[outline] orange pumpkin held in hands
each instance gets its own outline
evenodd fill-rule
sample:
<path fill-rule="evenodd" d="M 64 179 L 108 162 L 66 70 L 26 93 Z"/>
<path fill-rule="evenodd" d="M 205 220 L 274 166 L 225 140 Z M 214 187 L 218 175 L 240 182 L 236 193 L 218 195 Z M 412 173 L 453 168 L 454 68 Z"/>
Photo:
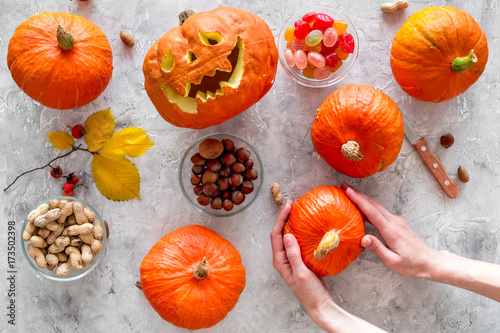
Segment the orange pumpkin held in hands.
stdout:
<path fill-rule="evenodd" d="M 449 6 L 431 6 L 411 15 L 395 36 L 392 46 L 390 62 L 394 77 L 404 91 L 416 99 L 429 102 L 441 102 L 453 98 L 466 91 L 480 77 L 484 70 L 488 59 L 488 49 L 486 36 L 476 21 L 468 14 L 457 8 Z"/>
<path fill-rule="evenodd" d="M 107 39 L 98 26 L 83 17 L 67 13 L 51 12 L 43 12 L 32 17 L 19 25 L 11 39 L 8 48 L 7 63 L 13 78 L 19 87 L 29 96 L 45 106 L 56 109 L 70 109 L 85 105 L 96 99 L 106 88 L 111 78 L 113 66 L 112 61 L 112 52 Z"/>
<path fill-rule="evenodd" d="M 346 269 L 349 264 L 356 259 L 363 250 L 361 239 L 365 234 L 362 214 L 346 195 L 343 189 L 333 186 L 321 186 L 312 189 L 293 203 L 288 220 L 284 229 L 284 234 L 291 233 L 296 237 L 301 250 L 301 255 L 305 265 L 319 276 L 329 276 L 337 274 Z"/>
<path fill-rule="evenodd" d="M 402 145 L 404 134 L 402 115 L 397 106 L 388 96 L 378 89 L 365 85 L 350 85 L 338 89 L 327 97 L 319 108 L 311 128 L 311 138 L 317 152 L 325 161 L 337 171 L 351 177 L 364 178 L 383 170 L 396 160 Z"/>
<path fill-rule="evenodd" d="M 145 79 L 145 88 L 151 100 L 162 117 L 174 126 L 200 129 L 221 123 L 243 112 L 263 97 L 273 85 L 277 68 L 278 54 L 273 35 L 267 24 L 256 15 L 239 9 L 228 7 L 221 7 L 210 11 L 195 14 L 186 19 L 182 25 L 169 31 L 152 46 L 145 58 L 143 68 Z"/>
<path fill-rule="evenodd" d="M 211 327 L 221 321 L 232 310 L 245 286 L 245 269 L 241 261 L 241 256 L 232 244 L 213 231 L 205 227 L 197 225 L 192 225 L 179 228 L 164 236 L 159 242 L 154 245 L 140 265 L 141 287 L 146 297 L 157 313 L 165 320 L 179 327 L 193 330 Z"/>

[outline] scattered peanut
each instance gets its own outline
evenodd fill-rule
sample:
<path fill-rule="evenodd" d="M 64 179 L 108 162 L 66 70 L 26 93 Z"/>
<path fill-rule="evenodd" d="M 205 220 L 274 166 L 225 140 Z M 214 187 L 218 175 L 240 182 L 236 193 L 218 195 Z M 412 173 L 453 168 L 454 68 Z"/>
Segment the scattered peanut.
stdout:
<path fill-rule="evenodd" d="M 40 249 L 29 244 L 27 247 L 27 249 L 29 256 L 33 258 L 39 268 L 47 268 L 47 263 L 45 257 L 43 253 Z"/>
<path fill-rule="evenodd" d="M 73 205 L 73 213 L 75 216 L 77 224 L 81 225 L 89 222 L 87 217 L 84 213 L 84 211 L 83 204 L 80 202 L 74 202 Z"/>
<path fill-rule="evenodd" d="M 463 166 L 459 166 L 458 169 L 458 174 L 459 178 L 463 183 L 467 183 L 469 180 L 469 175 L 467 171 Z"/>
<path fill-rule="evenodd" d="M 46 212 L 46 213 L 35 218 L 34 222 L 35 226 L 40 227 L 45 227 L 49 222 L 54 221 L 58 218 L 59 218 L 61 210 L 59 208 L 55 208 Z"/>
<path fill-rule="evenodd" d="M 51 266 L 57 266 L 59 264 L 59 260 L 57 255 L 55 254 L 50 253 L 45 256 L 45 257 L 47 264 Z"/>
<path fill-rule="evenodd" d="M 271 193 L 273 194 L 274 198 L 275 201 L 277 205 L 281 205 L 283 204 L 282 199 L 282 194 L 281 194 L 279 185 L 277 183 L 273 183 L 271 187 Z"/>
<path fill-rule="evenodd" d="M 78 235 L 87 234 L 91 233 L 93 228 L 94 228 L 94 225 L 90 223 L 84 223 L 86 224 L 78 225 L 73 225 L 68 227 L 63 231 L 62 235 L 65 236 L 71 236 Z"/>
<path fill-rule="evenodd" d="M 91 223 L 95 221 L 95 215 L 94 213 L 89 207 L 85 207 L 83 211 L 84 211 L 85 216 L 87 217 L 88 221 L 89 222 Z"/>
<path fill-rule="evenodd" d="M 60 247 L 65 247 L 69 245 L 71 241 L 70 237 L 66 236 L 59 236 L 55 241 L 55 246 Z"/>
<path fill-rule="evenodd" d="M 26 226 L 24 231 L 23 232 L 23 240 L 25 241 L 29 241 L 29 240 L 37 228 L 33 223 L 34 222 L 28 222 Z"/>
<path fill-rule="evenodd" d="M 87 267 L 90 266 L 91 260 L 92 262 L 93 255 L 91 251 L 91 248 L 89 244 L 83 244 L 81 248 L 82 263 L 83 267 Z"/>
<path fill-rule="evenodd" d="M 49 201 L 49 207 L 50 209 L 59 208 L 60 201 L 58 199 L 54 199 Z"/>
<path fill-rule="evenodd" d="M 92 235 L 93 234 L 83 234 L 79 236 L 81 240 L 85 243 L 90 245 L 91 246 L 92 254 L 95 256 L 100 253 L 100 252 L 102 249 L 102 245 L 101 241 L 95 239 Z"/>
<path fill-rule="evenodd" d="M 33 236 L 30 238 L 30 242 L 31 246 L 38 248 L 43 248 L 47 247 L 47 243 L 45 239 L 39 236 Z"/>
<path fill-rule="evenodd" d="M 131 35 L 131 34 L 125 31 L 120 31 L 120 34 L 119 34 L 122 41 L 126 46 L 131 47 L 135 44 L 134 38 Z"/>
<path fill-rule="evenodd" d="M 103 229 L 99 220 L 94 220 L 94 227 L 92 231 L 92 233 L 95 239 L 100 240 L 102 240 L 103 236 Z"/>
<path fill-rule="evenodd" d="M 34 222 L 36 218 L 48 212 L 49 210 L 49 204 L 42 204 L 36 208 L 32 211 L 30 212 L 27 218 L 28 222 Z"/>
<path fill-rule="evenodd" d="M 67 202 L 63 207 L 61 210 L 61 214 L 59 218 L 57 219 L 57 223 L 64 223 L 68 216 L 71 216 L 69 215 L 73 214 L 73 202 Z"/>
<path fill-rule="evenodd" d="M 58 268 L 56 272 L 56 275 L 59 277 L 65 277 L 73 268 L 70 261 L 67 261 L 58 266 Z"/>
<path fill-rule="evenodd" d="M 404 9 L 408 7 L 409 3 L 407 0 L 395 0 L 391 3 L 384 3 L 381 7 L 381 11 L 383 12 L 392 13 L 398 10 L 399 9 Z"/>

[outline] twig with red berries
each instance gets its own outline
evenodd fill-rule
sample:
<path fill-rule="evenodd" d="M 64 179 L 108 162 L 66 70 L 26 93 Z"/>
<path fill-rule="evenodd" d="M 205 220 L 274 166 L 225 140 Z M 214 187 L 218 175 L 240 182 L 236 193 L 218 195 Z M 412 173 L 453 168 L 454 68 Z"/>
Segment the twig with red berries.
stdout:
<path fill-rule="evenodd" d="M 58 178 L 62 176 L 62 170 L 59 166 L 53 167 L 50 165 L 54 162 L 71 154 L 75 151 L 79 150 L 84 151 L 86 151 L 92 154 L 94 154 L 95 153 L 89 151 L 88 149 L 80 148 L 81 144 L 77 146 L 72 146 L 70 151 L 53 159 L 44 165 L 24 172 L 17 176 L 12 183 L 11 183 L 3 190 L 5 191 L 9 189 L 19 178 L 29 173 L 46 168 L 47 167 L 51 167 L 51 174 L 54 178 Z M 73 175 L 73 177 L 77 177 L 75 176 Z"/>

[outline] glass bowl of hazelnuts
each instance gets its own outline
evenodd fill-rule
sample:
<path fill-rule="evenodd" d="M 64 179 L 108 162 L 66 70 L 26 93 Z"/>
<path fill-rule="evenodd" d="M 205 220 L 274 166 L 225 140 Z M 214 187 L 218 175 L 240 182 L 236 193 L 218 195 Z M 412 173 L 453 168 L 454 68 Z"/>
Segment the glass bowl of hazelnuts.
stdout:
<path fill-rule="evenodd" d="M 201 212 L 211 216 L 220 217 L 232 216 L 250 207 L 257 198 L 263 184 L 263 167 L 262 162 L 255 148 L 245 139 L 237 135 L 226 133 L 214 133 L 201 137 L 188 147 L 181 160 L 179 170 L 179 180 L 181 189 L 184 196 L 193 207 Z"/>

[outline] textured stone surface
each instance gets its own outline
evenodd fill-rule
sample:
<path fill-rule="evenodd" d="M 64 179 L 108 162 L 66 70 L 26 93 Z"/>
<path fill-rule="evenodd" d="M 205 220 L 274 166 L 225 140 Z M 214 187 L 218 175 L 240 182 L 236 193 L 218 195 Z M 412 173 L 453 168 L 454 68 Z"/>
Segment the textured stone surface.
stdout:
<path fill-rule="evenodd" d="M 411 1 L 408 9 L 385 15 L 378 10 L 382 1 L 319 1 L 334 6 L 351 18 L 358 30 L 361 48 L 355 67 L 343 81 L 333 87 L 314 90 L 297 85 L 279 68 L 274 87 L 260 102 L 242 114 L 220 125 L 199 131 L 172 127 L 160 118 L 143 88 L 142 62 L 146 53 L 155 40 L 178 23 L 177 13 L 187 8 L 202 11 L 222 5 L 234 6 L 253 12 L 267 21 L 276 38 L 285 19 L 297 9 L 313 2 L 248 0 L 211 2 L 159 0 L 86 1 L 20 0 L 2 2 L 0 14 L 0 157 L 1 182 L 6 186 L 22 171 L 41 165 L 58 154 L 47 141 L 46 134 L 83 121 L 95 111 L 111 107 L 119 128 L 136 125 L 146 130 L 156 145 L 145 154 L 133 160 L 141 174 L 141 201 L 113 202 L 104 198 L 93 183 L 88 154 L 81 152 L 64 159 L 60 164 L 67 170 L 76 171 L 89 188 L 75 191 L 78 197 L 92 204 L 111 225 L 111 237 L 103 260 L 94 272 L 77 282 L 58 283 L 36 276 L 22 255 L 19 241 L 17 245 L 17 321 L 15 327 L 8 325 L 5 314 L 0 321 L 2 332 L 182 332 L 158 316 L 134 284 L 139 277 L 139 265 L 151 246 L 169 231 L 186 224 L 202 224 L 214 230 L 233 243 L 240 252 L 247 271 L 247 285 L 237 305 L 227 318 L 207 332 L 320 332 L 272 266 L 269 232 L 279 211 L 268 189 L 273 182 L 280 183 L 285 197 L 295 199 L 313 187 L 326 184 L 336 185 L 345 180 L 375 198 L 389 210 L 403 216 L 420 237 L 433 248 L 447 250 L 466 257 L 500 264 L 499 238 L 500 140 L 499 46 L 499 0 Z M 411 145 L 405 140 L 399 158 L 386 171 L 365 179 L 350 179 L 332 170 L 315 152 L 309 134 L 316 108 L 332 90 L 351 83 L 372 85 L 391 96 L 430 145 L 460 187 L 459 197 L 451 200 L 445 196 L 424 166 Z M 110 85 L 96 101 L 73 111 L 59 111 L 43 107 L 26 96 L 12 80 L 5 61 L 8 43 L 16 27 L 30 16 L 46 10 L 79 14 L 95 22 L 108 37 L 114 53 L 114 71 Z M 389 271 L 372 253 L 365 251 L 348 269 L 337 276 L 325 280 L 336 302 L 350 312 L 390 332 L 494 332 L 500 329 L 500 304 L 463 290 L 418 279 L 405 279 Z M 490 60 L 482 77 L 465 94 L 446 102 L 435 104 L 417 101 L 403 92 L 393 78 L 389 63 L 390 46 L 395 33 L 411 14 L 427 6 L 451 4 L 471 14 L 485 30 L 490 47 Z M 235 133 L 251 141 L 260 153 L 265 167 L 264 189 L 254 206 L 235 217 L 223 219 L 211 218 L 195 211 L 181 195 L 177 179 L 177 170 L 182 153 L 198 137 L 216 131 Z M 48 169 L 24 177 L 1 196 L 0 270 L 7 271 L 7 221 L 16 221 L 18 240 L 22 223 L 29 209 L 45 198 L 61 194 L 62 183 L 48 177 Z M 448 131 L 455 135 L 455 145 L 446 151 L 439 144 L 439 137 Z M 126 48 L 119 38 L 119 30 L 126 30 L 134 36 L 136 43 L 133 48 Z M 472 180 L 466 184 L 460 183 L 456 174 L 458 165 L 466 166 Z M 4 287 L 1 305 L 3 314 L 8 304 Z M 366 231 L 379 235 L 369 224 Z"/>

